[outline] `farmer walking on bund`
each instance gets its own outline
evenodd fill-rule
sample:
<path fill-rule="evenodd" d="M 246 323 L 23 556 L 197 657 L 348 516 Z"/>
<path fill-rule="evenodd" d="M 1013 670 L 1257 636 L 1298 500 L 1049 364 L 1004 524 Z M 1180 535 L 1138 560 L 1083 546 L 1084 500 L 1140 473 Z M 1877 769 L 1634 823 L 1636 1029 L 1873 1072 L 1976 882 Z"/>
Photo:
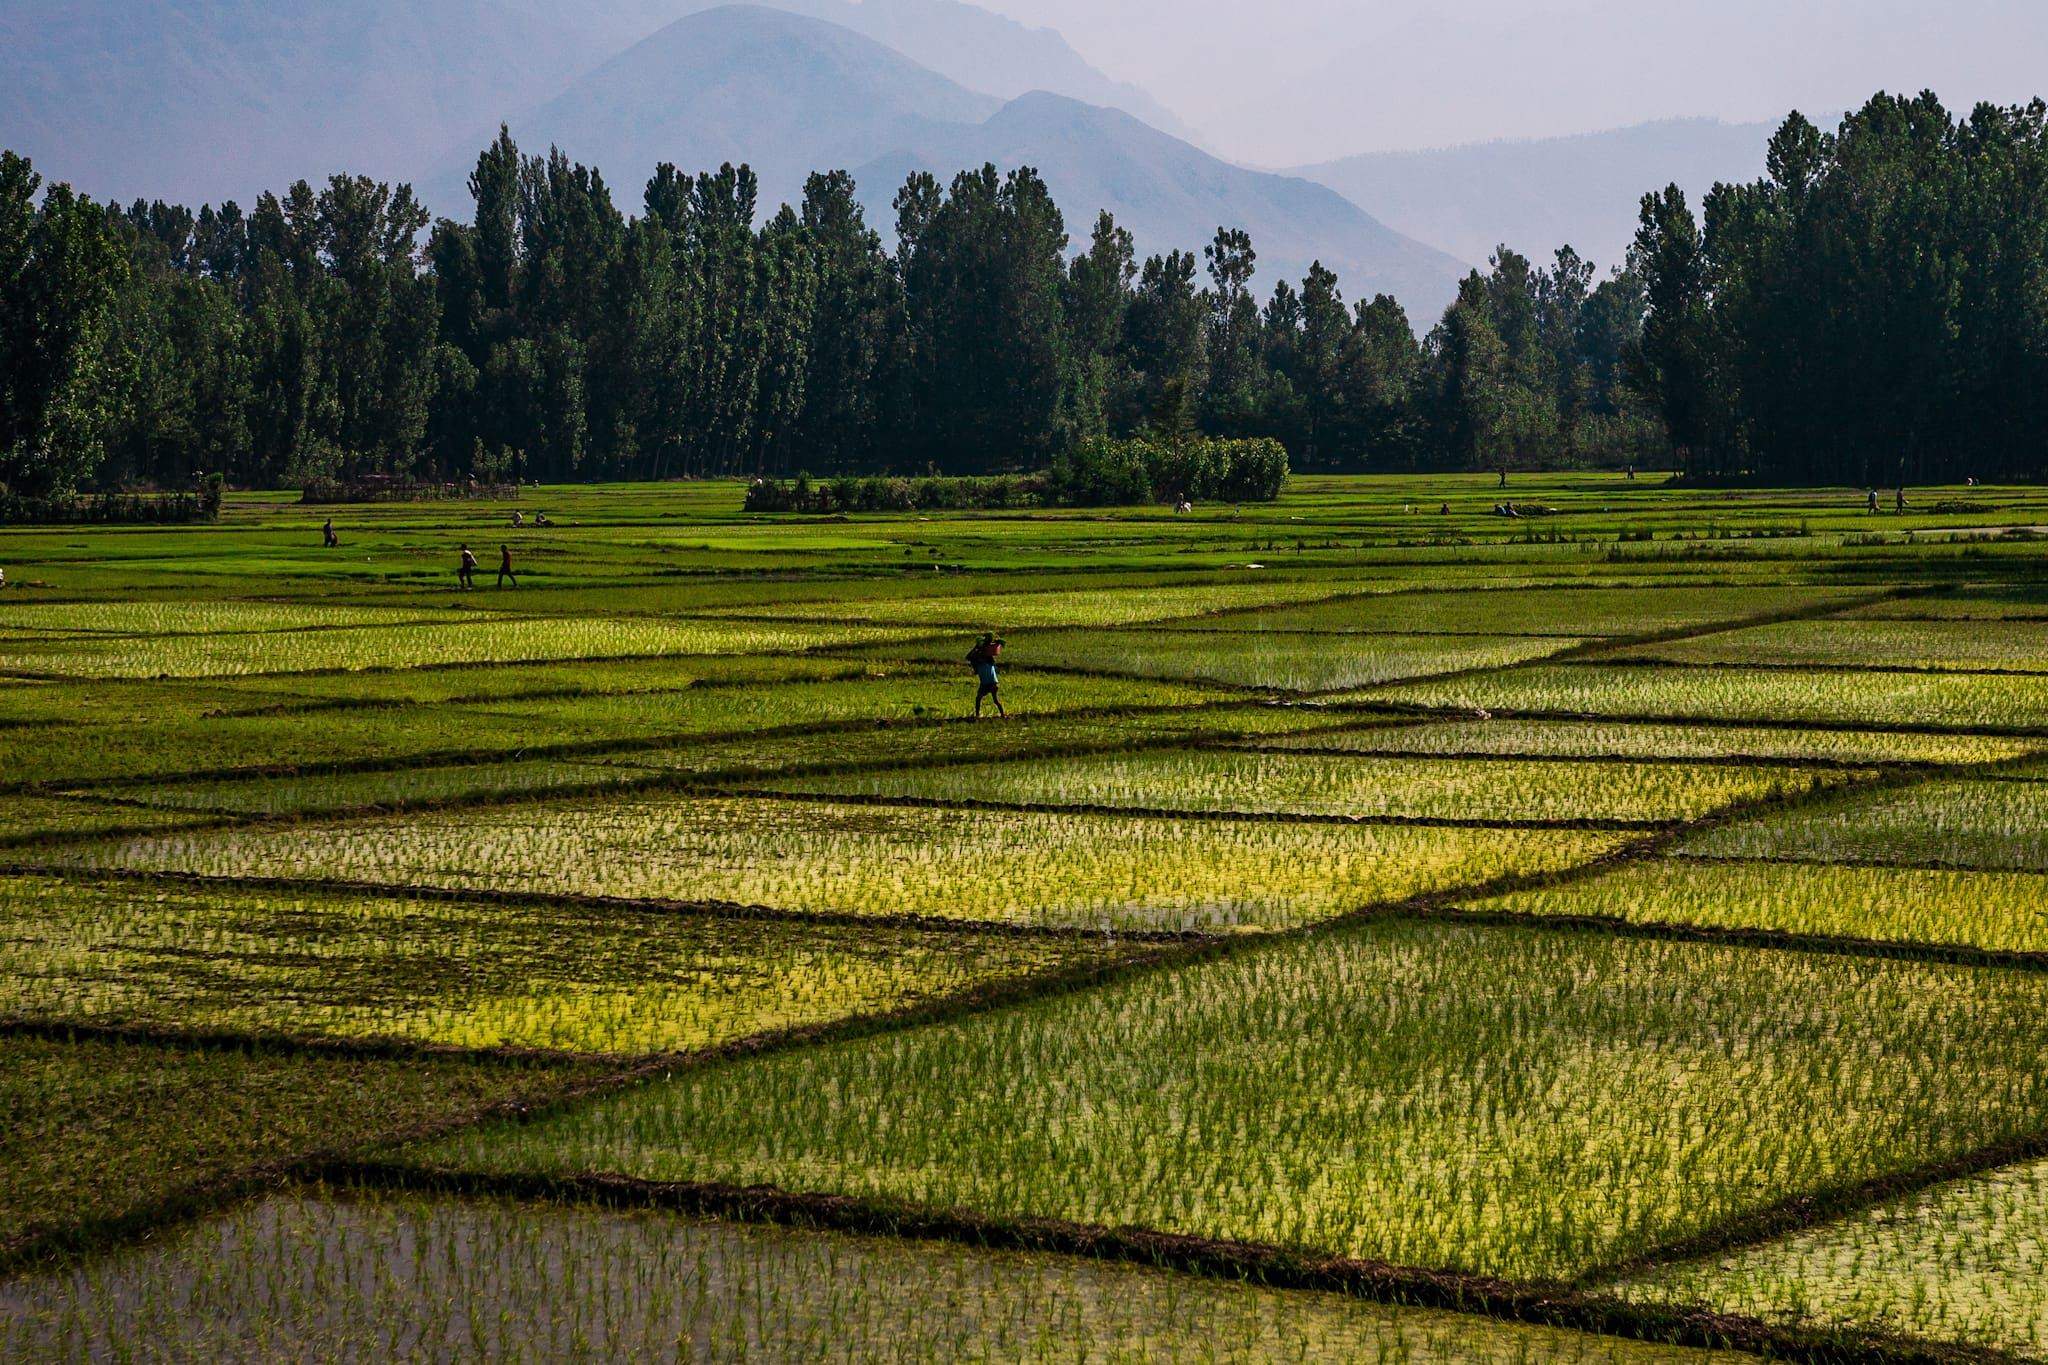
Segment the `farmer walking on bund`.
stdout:
<path fill-rule="evenodd" d="M 1006 715 L 999 694 L 999 682 L 996 663 L 1004 642 L 992 633 L 986 633 L 966 657 L 973 668 L 979 681 L 974 713 L 976 720 L 981 717 L 983 699 L 992 700 L 999 717 Z"/>

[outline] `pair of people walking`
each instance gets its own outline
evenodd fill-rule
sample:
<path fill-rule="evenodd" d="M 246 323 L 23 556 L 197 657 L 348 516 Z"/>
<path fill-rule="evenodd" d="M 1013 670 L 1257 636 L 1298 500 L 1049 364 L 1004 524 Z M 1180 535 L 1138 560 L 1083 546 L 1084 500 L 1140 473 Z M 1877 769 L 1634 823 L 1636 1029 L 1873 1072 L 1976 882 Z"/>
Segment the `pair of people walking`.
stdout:
<path fill-rule="evenodd" d="M 467 591 L 474 587 L 473 579 L 478 567 L 478 560 L 466 543 L 460 547 L 460 562 L 458 570 L 458 578 L 462 588 Z M 501 545 L 501 556 L 496 586 L 502 588 L 508 580 L 515 589 L 519 587 L 514 572 L 509 546 Z"/>

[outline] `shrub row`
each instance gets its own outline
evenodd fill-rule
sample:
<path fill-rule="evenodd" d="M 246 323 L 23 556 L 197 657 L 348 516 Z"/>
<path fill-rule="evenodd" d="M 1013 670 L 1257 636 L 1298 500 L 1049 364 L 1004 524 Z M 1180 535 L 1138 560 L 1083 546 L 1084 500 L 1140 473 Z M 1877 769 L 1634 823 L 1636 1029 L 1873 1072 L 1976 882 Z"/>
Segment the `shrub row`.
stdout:
<path fill-rule="evenodd" d="M 920 478 L 848 477 L 815 482 L 801 473 L 792 481 L 757 479 L 748 488 L 744 508 L 750 512 L 793 512 L 819 514 L 902 511 L 1024 508 L 1041 505 L 1047 500 L 1044 480 L 1038 477 L 948 478 Z"/>
<path fill-rule="evenodd" d="M 1271 439 L 1232 440 L 1202 439 L 1169 446 L 1143 440 L 1097 439 L 1086 441 L 1056 464 L 1051 479 L 1055 494 L 1063 504 L 1091 506 L 1129 505 L 1153 501 L 1269 502 L 1278 498 L 1289 475 L 1288 456 L 1281 444 Z"/>
<path fill-rule="evenodd" d="M 462 501 L 515 501 L 521 496 L 518 483 L 446 482 L 425 483 L 382 478 L 372 478 L 358 481 L 309 480 L 302 492 L 301 504 L 345 504 Z"/>
<path fill-rule="evenodd" d="M 0 492 L 0 525 L 101 524 L 182 524 L 216 520 L 220 509 L 220 491 L 215 486 L 198 493 L 154 494 L 101 493 L 87 496 L 27 497 Z"/>

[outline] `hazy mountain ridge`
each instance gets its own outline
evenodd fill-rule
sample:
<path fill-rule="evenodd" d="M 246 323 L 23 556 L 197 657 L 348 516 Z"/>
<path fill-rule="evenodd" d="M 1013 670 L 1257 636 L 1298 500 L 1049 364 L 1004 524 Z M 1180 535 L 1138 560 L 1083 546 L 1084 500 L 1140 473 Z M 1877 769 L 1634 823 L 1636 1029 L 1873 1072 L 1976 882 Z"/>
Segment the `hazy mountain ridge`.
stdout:
<path fill-rule="evenodd" d="M 767 6 L 731 5 L 698 12 L 675 22 L 585 76 L 556 98 L 510 120 L 514 136 L 529 153 L 557 145 L 574 160 L 597 166 L 607 175 L 622 206 L 637 212 L 642 184 L 662 161 L 692 172 L 729 161 L 749 163 L 760 178 L 764 213 L 783 201 L 796 202 L 809 172 L 860 164 L 935 127 L 984 118 L 1000 107 L 999 99 L 972 92 L 853 30 Z M 458 218 L 468 206 L 464 183 L 476 149 L 467 149 L 431 175 L 424 190 L 435 211 Z"/>
<path fill-rule="evenodd" d="M 1291 171 L 1332 188 L 1402 232 L 1434 243 L 1478 266 L 1502 243 L 1540 260 L 1567 243 L 1604 268 L 1620 263 L 1634 235 L 1641 196 L 1675 181 L 1696 201 L 1716 182 L 1753 180 L 1762 174 L 1772 124 L 1730 124 L 1708 119 L 1680 119 L 1564 138 L 1483 143 L 1429 151 L 1366 154 Z"/>
<path fill-rule="evenodd" d="M 1139 87 L 1109 78 L 1079 55 L 1055 29 L 1031 26 L 960 0 L 760 0 L 771 7 L 833 23 L 865 35 L 967 88 L 1008 100 L 1039 89 L 1122 111 L 1186 141 L 1196 141 L 1196 134 L 1180 118 Z M 730 0 L 691 0 L 681 14 L 719 7 Z"/>
<path fill-rule="evenodd" d="M 345 169 L 392 180 L 414 177 L 455 142 L 475 140 L 494 124 L 496 106 L 524 107 L 619 48 L 626 36 L 601 16 L 566 26 L 549 0 L 442 0 L 424 7 L 393 0 L 343 0 L 289 13 L 254 0 L 75 0 L 13 15 L 0 48 L 0 143 L 32 156 L 44 172 L 103 198 L 161 197 L 193 203 L 230 197 L 246 201 L 259 191 Z"/>
<path fill-rule="evenodd" d="M 45 172 L 103 198 L 161 197 L 193 203 L 238 198 L 345 169 L 390 180 L 427 179 L 459 153 L 481 145 L 498 123 L 528 112 L 679 18 L 713 7 L 702 0 L 607 0 L 575 9 L 550 0 L 330 0 L 319 7 L 280 7 L 253 0 L 75 0 L 41 4 L 0 2 L 0 145 L 29 154 Z M 953 0 L 785 0 L 783 10 L 830 18 L 881 40 L 959 84 L 1002 99 L 1039 87 L 1125 108 L 1156 121 L 1172 117 L 1137 89 L 1113 82 L 1082 60 L 1059 35 Z"/>

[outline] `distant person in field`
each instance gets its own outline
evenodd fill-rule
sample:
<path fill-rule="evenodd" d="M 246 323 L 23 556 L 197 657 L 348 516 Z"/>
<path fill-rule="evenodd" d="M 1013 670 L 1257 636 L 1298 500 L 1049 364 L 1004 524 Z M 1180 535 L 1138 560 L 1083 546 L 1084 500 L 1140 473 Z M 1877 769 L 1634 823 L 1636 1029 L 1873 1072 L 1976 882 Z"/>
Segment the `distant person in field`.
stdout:
<path fill-rule="evenodd" d="M 516 589 L 518 585 L 513 572 L 512 558 L 510 553 L 509 546 L 501 545 L 501 558 L 499 566 L 496 586 L 501 589 L 507 580 L 511 581 L 512 586 Z"/>
<path fill-rule="evenodd" d="M 340 544 L 331 519 L 328 519 L 323 527 L 324 545 L 328 548 L 334 548 Z"/>
<path fill-rule="evenodd" d="M 1897 489 L 1895 505 L 1895 511 L 1901 515 L 1907 510 L 1907 499 L 1903 487 Z"/>
<path fill-rule="evenodd" d="M 553 525 L 549 520 L 544 512 L 540 512 L 536 514 L 535 522 L 536 526 L 543 527 L 547 527 Z"/>
<path fill-rule="evenodd" d="M 460 548 L 460 561 L 458 576 L 461 587 L 465 590 L 473 589 L 473 577 L 479 564 L 474 554 L 465 543 Z"/>
<path fill-rule="evenodd" d="M 1508 480 L 1507 471 L 1504 467 L 1499 470 L 1499 478 L 1498 487 L 1505 488 Z"/>
<path fill-rule="evenodd" d="M 1874 488 L 1868 491 L 1868 512 L 1875 515 L 1880 510 L 1878 494 Z"/>
<path fill-rule="evenodd" d="M 992 633 L 986 633 L 966 656 L 978 679 L 978 688 L 975 704 L 975 718 L 980 719 L 984 699 L 993 701 L 998 717 L 1006 715 L 999 694 L 999 681 L 996 664 L 1004 642 Z"/>
<path fill-rule="evenodd" d="M 523 527 L 524 523 L 523 515 L 520 511 L 515 510 L 512 515 L 512 526 L 515 528 Z"/>

